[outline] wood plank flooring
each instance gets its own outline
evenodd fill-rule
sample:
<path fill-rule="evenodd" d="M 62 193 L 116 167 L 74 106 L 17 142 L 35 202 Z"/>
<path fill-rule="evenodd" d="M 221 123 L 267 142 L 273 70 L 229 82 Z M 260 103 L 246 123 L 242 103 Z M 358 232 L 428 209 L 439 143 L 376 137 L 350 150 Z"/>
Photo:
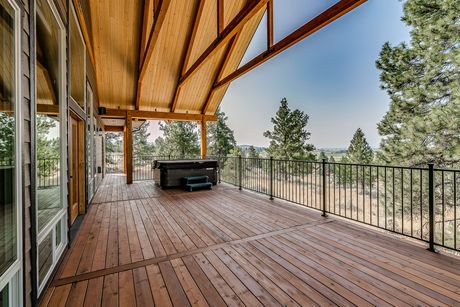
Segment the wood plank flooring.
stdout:
<path fill-rule="evenodd" d="M 396 238 L 383 233 L 331 217 L 323 218 L 321 213 L 278 200 L 270 201 L 264 196 L 236 189 L 226 185 L 215 186 L 213 190 L 189 193 L 178 190 L 160 190 L 150 181 L 136 182 L 128 187 L 123 176 L 110 175 L 105 178 L 97 193 L 77 236 L 67 253 L 51 285 L 42 295 L 41 306 L 297 306 L 321 305 L 398 306 L 423 305 L 452 306 L 460 305 L 460 258 L 426 251 L 424 245 Z"/>

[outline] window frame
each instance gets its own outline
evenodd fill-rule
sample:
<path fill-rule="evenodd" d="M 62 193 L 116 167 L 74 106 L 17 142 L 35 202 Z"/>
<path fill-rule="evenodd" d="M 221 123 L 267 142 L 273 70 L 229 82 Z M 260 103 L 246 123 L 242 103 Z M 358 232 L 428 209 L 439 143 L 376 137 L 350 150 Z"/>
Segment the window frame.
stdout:
<path fill-rule="evenodd" d="M 56 6 L 52 0 L 42 0 L 48 6 L 59 28 L 58 46 L 59 58 L 59 102 L 59 116 L 60 124 L 59 128 L 60 156 L 60 195 L 61 209 L 39 232 L 37 220 L 36 227 L 37 241 L 31 243 L 36 245 L 35 263 L 37 270 L 33 273 L 37 275 L 36 282 L 36 286 L 38 290 L 38 296 L 42 293 L 67 245 L 67 238 L 66 234 L 68 230 L 67 220 L 68 218 L 68 203 L 67 199 L 68 189 L 67 185 L 68 181 L 67 164 L 67 145 L 68 141 L 67 137 L 68 107 L 67 99 L 68 95 L 67 88 L 67 74 L 66 61 L 67 57 L 66 53 L 67 43 L 66 39 L 67 31 Z M 52 236 L 52 264 L 40 285 L 39 276 L 39 246 L 47 237 L 51 232 Z M 56 230 L 56 225 L 61 222 L 61 242 L 59 246 L 55 246 Z M 34 13 L 37 20 L 38 15 L 36 5 Z M 36 34 L 36 22 L 33 26 Z M 36 195 L 35 200 L 38 204 L 38 196 Z M 34 58 L 36 63 L 36 54 L 33 54 Z M 38 187 L 38 182 L 36 182 L 36 190 Z M 37 92 L 33 93 L 37 98 Z M 36 209 L 38 213 L 38 205 Z"/>
<path fill-rule="evenodd" d="M 15 141 L 15 181 L 14 188 L 16 216 L 16 259 L 4 273 L 0 277 L 0 291 L 9 286 L 9 303 L 13 306 L 18 305 L 22 305 L 22 276 L 23 266 L 22 247 L 23 243 L 22 230 L 22 145 L 23 138 L 22 107 L 22 67 L 21 63 L 22 49 L 22 43 L 21 36 L 22 32 L 21 9 L 15 1 L 11 0 L 6 0 L 7 3 L 10 4 L 14 12 L 14 43 L 15 53 L 14 66 L 15 66 L 14 73 L 15 94 L 14 99 L 15 133 L 14 137 Z"/>
<path fill-rule="evenodd" d="M 86 64 L 87 59 L 86 58 L 87 48 L 85 40 L 83 34 L 78 16 L 76 12 L 74 1 L 69 1 L 70 6 L 69 21 L 69 42 L 68 46 L 69 50 L 69 96 L 86 114 L 87 107 L 86 86 L 87 86 L 86 75 Z M 80 37 L 84 52 L 83 53 L 83 61 L 84 65 L 83 72 L 84 70 L 83 89 L 83 100 L 84 106 L 82 107 L 78 102 L 72 95 L 72 74 L 71 51 L 72 53 L 71 46 L 72 32 L 70 31 L 71 25 L 70 27 L 72 15 L 77 25 L 79 37 Z"/>

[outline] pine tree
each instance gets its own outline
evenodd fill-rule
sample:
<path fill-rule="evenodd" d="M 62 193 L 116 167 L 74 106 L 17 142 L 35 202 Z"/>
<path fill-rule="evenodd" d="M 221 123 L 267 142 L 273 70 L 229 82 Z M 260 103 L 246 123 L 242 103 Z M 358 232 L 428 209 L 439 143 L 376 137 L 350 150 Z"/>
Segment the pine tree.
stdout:
<path fill-rule="evenodd" d="M 228 118 L 224 113 L 217 109 L 216 115 L 218 119 L 217 122 L 208 124 L 208 141 L 209 155 L 223 157 L 229 155 L 230 151 L 236 146 L 236 142 L 234 136 L 234 132 L 230 128 L 227 123 Z"/>
<path fill-rule="evenodd" d="M 135 156 L 139 156 L 147 158 L 149 156 L 151 156 L 154 151 L 154 144 L 148 140 L 150 133 L 148 132 L 148 128 L 150 124 L 147 120 L 137 129 L 133 130 L 133 151 Z"/>
<path fill-rule="evenodd" d="M 376 67 L 381 70 L 381 86 L 389 95 L 391 99 L 390 108 L 378 126 L 379 133 L 383 137 L 380 147 L 379 158 L 383 163 L 416 166 L 424 166 L 428 163 L 435 163 L 438 167 L 458 166 L 460 161 L 460 32 L 460 2 L 456 0 L 406 0 L 403 21 L 412 28 L 410 44 L 402 43 L 394 47 L 387 43 L 382 48 Z"/>
<path fill-rule="evenodd" d="M 163 134 L 163 138 L 155 144 L 158 145 L 158 154 L 164 156 L 169 156 L 181 158 L 194 157 L 198 155 L 200 151 L 198 140 L 199 140 L 197 123 L 192 122 L 177 121 L 179 122 L 160 122 L 159 127 Z M 159 144 L 160 141 L 163 144 Z"/>
<path fill-rule="evenodd" d="M 107 132 L 106 134 L 105 132 L 105 150 L 107 154 L 116 153 L 123 153 L 123 135 L 120 133 Z"/>
<path fill-rule="evenodd" d="M 315 158 L 313 153 L 314 147 L 313 145 L 307 143 L 310 137 L 310 132 L 307 132 L 306 127 L 308 123 L 309 116 L 303 112 L 297 109 L 293 111 L 289 108 L 286 98 L 282 98 L 280 105 L 275 117 L 270 120 L 274 126 L 273 131 L 266 131 L 263 135 L 271 140 L 270 145 L 268 149 L 268 153 L 275 158 L 288 159 L 306 159 L 310 160 Z"/>
<path fill-rule="evenodd" d="M 326 160 L 327 163 L 328 159 L 327 156 L 324 151 L 321 151 L 319 156 L 318 159 L 320 161 L 324 160 L 322 159 Z"/>
<path fill-rule="evenodd" d="M 255 159 L 259 158 L 259 154 L 253 145 L 249 146 L 247 153 L 248 158 Z"/>
<path fill-rule="evenodd" d="M 346 153 L 343 159 L 343 161 L 347 163 L 364 164 L 370 164 L 373 160 L 373 151 L 366 139 L 364 134 L 359 127 L 354 134 Z"/>
<path fill-rule="evenodd" d="M 15 129 L 14 125 L 15 121 L 14 122 L 14 117 L 5 112 L 0 112 L 0 125 L 3 129 L 0 129 L 0 166 L 7 165 L 11 165 L 14 154 L 14 129 Z"/>

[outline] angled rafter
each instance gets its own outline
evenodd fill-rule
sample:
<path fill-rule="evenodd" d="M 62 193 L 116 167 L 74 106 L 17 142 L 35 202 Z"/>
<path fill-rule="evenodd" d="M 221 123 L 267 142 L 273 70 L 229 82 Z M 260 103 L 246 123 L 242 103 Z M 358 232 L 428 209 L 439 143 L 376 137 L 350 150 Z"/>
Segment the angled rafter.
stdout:
<path fill-rule="evenodd" d="M 149 22 L 152 17 L 152 14 L 154 14 L 153 1 L 154 0 L 144 0 L 143 19 L 141 31 L 140 48 L 140 55 L 139 59 L 143 59 L 144 57 L 147 40 L 149 33 Z M 139 61 L 139 66 L 141 66 L 141 61 Z"/>
<path fill-rule="evenodd" d="M 142 83 L 144 77 L 149 63 L 153 53 L 154 48 L 158 39 L 160 31 L 166 16 L 167 11 L 172 0 L 161 0 L 155 13 L 154 21 L 149 37 L 144 55 L 141 59 L 139 78 L 138 77 L 137 94 L 135 108 L 138 110 L 139 106 Z"/>
<path fill-rule="evenodd" d="M 238 69 L 214 85 L 214 88 L 218 88 L 234 80 L 290 47 L 310 35 L 314 33 L 325 26 L 368 0 L 342 0 L 337 3 L 293 32 L 289 35 L 274 45 L 268 50 L 260 54 Z"/>
<path fill-rule="evenodd" d="M 229 44 L 219 65 L 218 72 L 215 78 L 214 83 L 215 83 L 222 78 L 223 73 L 225 70 L 235 47 L 240 34 L 235 35 L 229 43 Z M 211 88 L 208 94 L 202 109 L 202 114 L 206 114 L 210 105 L 212 95 L 216 89 L 212 88 Z"/>
<path fill-rule="evenodd" d="M 186 52 L 181 62 L 181 75 L 184 73 L 187 67 L 193 46 L 197 32 L 198 27 L 200 22 L 206 0 L 200 0 L 195 13 L 193 22 L 193 26 L 190 33 L 188 35 L 187 42 L 188 40 Z M 175 111 L 177 105 L 177 101 L 181 90 L 180 75 L 177 82 L 174 96 L 170 106 L 171 113 Z"/>
<path fill-rule="evenodd" d="M 217 36 L 218 36 L 223 32 L 224 28 L 224 0 L 217 0 Z"/>
<path fill-rule="evenodd" d="M 269 0 L 253 0 L 248 3 L 233 19 L 229 24 L 222 32 L 220 36 L 207 48 L 195 62 L 185 73 L 180 80 L 179 84 L 181 85 L 189 79 L 204 63 L 208 59 L 223 46 L 237 33 L 239 32 L 246 23 L 249 20 L 263 7 L 264 7 Z"/>

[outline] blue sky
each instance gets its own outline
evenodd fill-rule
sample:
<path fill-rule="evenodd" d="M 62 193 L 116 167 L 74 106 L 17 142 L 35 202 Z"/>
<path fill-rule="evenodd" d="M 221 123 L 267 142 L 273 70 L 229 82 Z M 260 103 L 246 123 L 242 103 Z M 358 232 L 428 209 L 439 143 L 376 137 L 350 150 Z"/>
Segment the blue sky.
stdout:
<path fill-rule="evenodd" d="M 362 128 L 371 146 L 378 147 L 379 139 L 377 125 L 389 107 L 389 97 L 379 87 L 379 72 L 375 66 L 381 47 L 387 41 L 394 44 L 409 40 L 409 29 L 401 22 L 402 4 L 399 0 L 370 0 L 359 7 L 238 79 L 231 84 L 221 104 L 222 110 L 228 115 L 230 127 L 234 130 L 237 143 L 267 146 L 270 142 L 262 135 L 265 130 L 273 128 L 269 119 L 277 112 L 281 98 L 286 97 L 291 108 L 297 108 L 307 113 L 310 117 L 308 128 L 312 135 L 310 142 L 319 148 L 347 147 L 356 128 Z M 275 0 L 275 43 L 310 19 L 336 2 L 335 0 Z M 244 58 L 242 64 L 263 51 L 266 45 L 265 18 L 264 18 L 250 45 Z"/>

